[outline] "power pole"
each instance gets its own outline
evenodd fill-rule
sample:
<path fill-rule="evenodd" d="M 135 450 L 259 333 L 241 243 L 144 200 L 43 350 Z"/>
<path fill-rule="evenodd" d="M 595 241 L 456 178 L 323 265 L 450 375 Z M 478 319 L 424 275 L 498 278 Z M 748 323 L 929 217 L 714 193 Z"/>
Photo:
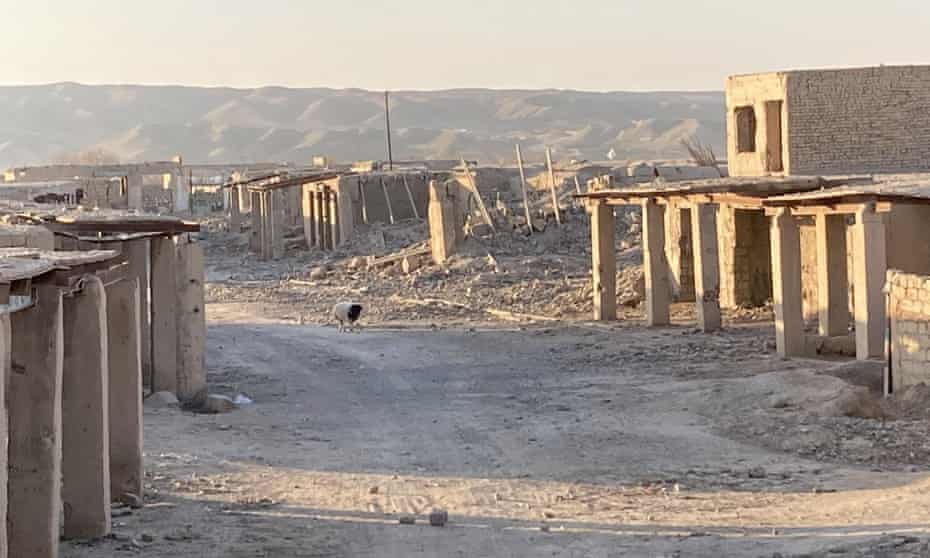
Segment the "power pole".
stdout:
<path fill-rule="evenodd" d="M 385 104 L 386 132 L 387 136 L 387 144 L 389 163 L 389 170 L 393 170 L 393 163 L 391 139 L 390 117 L 389 98 L 389 94 L 386 90 L 384 94 Z"/>

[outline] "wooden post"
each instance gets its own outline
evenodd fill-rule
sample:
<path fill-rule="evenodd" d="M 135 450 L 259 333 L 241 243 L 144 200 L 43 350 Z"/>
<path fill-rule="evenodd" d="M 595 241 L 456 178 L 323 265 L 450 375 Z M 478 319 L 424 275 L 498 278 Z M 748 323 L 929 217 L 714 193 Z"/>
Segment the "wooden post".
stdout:
<path fill-rule="evenodd" d="M 670 324 L 670 305 L 671 291 L 669 282 L 670 272 L 665 250 L 664 208 L 653 199 L 643 200 L 642 208 L 643 254 L 646 296 L 646 303 L 647 325 L 652 326 L 661 326 Z"/>
<path fill-rule="evenodd" d="M 182 236 L 177 243 L 177 299 L 177 308 L 178 364 L 177 397 L 184 402 L 198 403 L 206 399 L 205 341 L 206 331 L 204 300 L 204 257 L 202 245 Z"/>
<path fill-rule="evenodd" d="M 417 207 L 411 190 L 408 183 L 407 179 L 406 174 L 401 174 L 403 182 L 413 213 L 415 219 L 420 219 L 419 211 Z"/>
<path fill-rule="evenodd" d="M 177 344 L 177 258 L 175 241 L 171 236 L 151 238 L 151 286 L 152 356 L 153 375 L 152 388 L 154 392 L 167 391 L 176 394 L 178 389 L 177 380 L 178 349 Z M 260 213 L 262 208 L 255 206 L 254 211 Z"/>
<path fill-rule="evenodd" d="M 107 535 L 110 530 L 109 405 L 109 350 L 105 288 L 101 280 L 93 275 L 85 275 L 80 281 L 80 291 L 66 296 L 63 301 L 64 313 L 64 369 L 62 391 L 63 442 L 62 447 L 62 496 L 64 508 L 64 537 L 71 539 L 92 539 Z"/>
<path fill-rule="evenodd" d="M 463 157 L 461 161 L 466 178 L 467 186 L 475 198 L 483 218 L 493 231 L 497 230 L 488 212 L 469 168 Z"/>
<path fill-rule="evenodd" d="M 823 336 L 839 336 L 848 334 L 849 318 L 849 304 L 845 215 L 829 215 L 821 213 L 816 216 L 817 268 L 817 281 L 819 305 L 819 333 Z"/>
<path fill-rule="evenodd" d="M 138 279 L 131 276 L 106 287 L 109 382 L 109 449 L 110 487 L 111 497 L 116 501 L 126 492 L 142 498 L 143 493 L 142 370 L 140 346 L 141 335 L 140 292 Z"/>
<path fill-rule="evenodd" d="M 594 203 L 591 208 L 592 261 L 594 319 L 601 321 L 612 321 L 617 319 L 616 274 L 615 219 L 614 208 L 606 203 Z"/>
<path fill-rule="evenodd" d="M 550 189 L 552 197 L 553 209 L 557 224 L 561 224 L 561 217 L 559 205 L 559 199 L 557 191 L 551 157 L 551 151 L 549 147 L 546 147 L 545 151 L 550 185 Z"/>
<path fill-rule="evenodd" d="M 528 197 L 526 180 L 520 145 L 516 143 L 516 152 L 517 162 L 520 174 L 521 186 L 526 223 L 530 234 L 533 235 L 533 227 Z"/>
<path fill-rule="evenodd" d="M 364 224 L 368 224 L 368 212 L 366 196 L 365 191 L 365 184 L 363 184 L 361 176 L 358 179 L 358 184 L 361 207 L 362 219 Z"/>
<path fill-rule="evenodd" d="M 773 294 L 774 309 L 776 326 L 776 343 L 778 354 L 783 357 L 800 356 L 804 354 L 805 346 L 805 337 L 802 310 L 800 235 L 798 223 L 788 208 L 780 208 L 772 218 L 772 226 L 770 236 L 771 246 Z"/>
<path fill-rule="evenodd" d="M 719 260 L 717 240 L 716 208 L 713 204 L 695 203 L 691 209 L 692 241 L 693 251 L 695 295 L 699 328 L 705 332 L 717 331 L 721 326 L 721 315 L 719 297 Z M 679 211 L 677 207 L 668 204 L 666 211 Z"/>
<path fill-rule="evenodd" d="M 30 308 L 14 313 L 11 318 L 12 360 L 16 367 L 10 375 L 8 401 L 9 409 L 9 465 L 7 531 L 10 557 L 57 558 L 60 533 L 61 491 L 62 427 L 63 324 L 62 295 L 56 286 L 38 285 L 35 290 L 35 304 Z"/>
<path fill-rule="evenodd" d="M 384 195 L 389 216 L 389 220 L 391 224 L 395 224 L 395 219 L 393 210 L 387 187 L 385 183 L 383 178 L 379 178 L 380 184 Z"/>

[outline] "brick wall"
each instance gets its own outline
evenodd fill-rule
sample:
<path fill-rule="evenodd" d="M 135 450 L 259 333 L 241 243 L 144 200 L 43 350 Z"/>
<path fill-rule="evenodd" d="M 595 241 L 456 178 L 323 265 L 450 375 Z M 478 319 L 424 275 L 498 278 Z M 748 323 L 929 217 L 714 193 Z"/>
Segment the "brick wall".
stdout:
<path fill-rule="evenodd" d="M 917 171 L 930 169 L 930 66 L 902 66 L 820 71 L 789 72 L 787 82 L 788 142 L 791 174 L 828 174 Z"/>
<path fill-rule="evenodd" d="M 725 204 L 721 204 L 717 213 L 718 229 L 718 248 L 720 283 L 720 299 L 722 307 L 727 308 L 742 306 L 758 306 L 764 304 L 772 295 L 770 253 L 769 220 L 761 211 L 739 210 Z"/>
<path fill-rule="evenodd" d="M 892 387 L 895 391 L 923 382 L 930 384 L 930 276 L 905 273 L 893 270 L 888 270 L 886 289 L 889 294 L 889 310 L 891 321 L 891 355 Z"/>

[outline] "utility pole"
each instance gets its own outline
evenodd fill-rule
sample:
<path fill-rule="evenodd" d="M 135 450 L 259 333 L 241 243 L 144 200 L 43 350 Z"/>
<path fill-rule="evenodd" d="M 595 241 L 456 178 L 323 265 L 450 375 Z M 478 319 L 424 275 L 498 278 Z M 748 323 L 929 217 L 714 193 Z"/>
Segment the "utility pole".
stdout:
<path fill-rule="evenodd" d="M 391 139 L 390 119 L 389 96 L 388 90 L 384 92 L 386 127 L 387 145 L 389 164 L 389 170 L 393 170 L 393 163 Z"/>

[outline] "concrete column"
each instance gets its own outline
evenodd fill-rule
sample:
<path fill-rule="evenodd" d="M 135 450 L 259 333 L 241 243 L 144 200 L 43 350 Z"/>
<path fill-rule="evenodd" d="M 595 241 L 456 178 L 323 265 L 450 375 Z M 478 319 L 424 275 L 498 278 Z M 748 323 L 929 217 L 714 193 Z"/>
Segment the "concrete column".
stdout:
<path fill-rule="evenodd" d="M 140 304 L 139 305 L 139 318 L 140 330 L 139 341 L 141 356 L 142 375 L 144 382 L 151 387 L 152 379 L 152 336 L 150 306 L 150 245 L 148 239 L 137 239 L 123 242 L 122 247 L 123 254 L 127 256 L 129 267 L 129 277 L 137 280 Z"/>
<path fill-rule="evenodd" d="M 288 226 L 289 220 L 287 208 L 288 198 L 288 189 L 278 189 L 271 192 L 269 198 L 271 201 L 270 224 L 271 238 L 271 258 L 276 260 L 283 258 L 285 253 L 284 236 L 285 230 Z"/>
<path fill-rule="evenodd" d="M 347 186 L 337 188 L 337 202 L 336 200 L 340 243 L 346 243 L 354 236 L 354 205 L 349 187 Z"/>
<path fill-rule="evenodd" d="M 857 358 L 861 360 L 882 356 L 884 352 L 884 335 L 886 324 L 885 299 L 883 291 L 885 276 L 887 270 L 885 225 L 881 215 L 876 213 L 873 207 L 864 207 L 857 213 L 853 234 L 853 267 Z"/>
<path fill-rule="evenodd" d="M 11 318 L 10 313 L 0 313 L 0 380 L 0 432 L 0 558 L 8 558 L 8 545 L 6 527 L 8 507 L 8 481 L 9 429 L 7 405 L 6 401 L 7 393 L 7 380 L 10 376 L 12 364 L 12 341 Z"/>
<path fill-rule="evenodd" d="M 431 180 L 430 185 L 429 222 L 431 255 L 435 263 L 442 264 L 455 252 L 456 246 L 454 199 L 450 197 L 446 185 Z"/>
<path fill-rule="evenodd" d="M 671 291 L 669 283 L 670 272 L 665 252 L 664 209 L 653 200 L 646 200 L 642 205 L 643 239 L 643 252 L 646 298 L 646 317 L 648 326 L 655 326 L 668 325 L 670 321 L 670 307 Z"/>
<path fill-rule="evenodd" d="M 56 287 L 37 285 L 35 306 L 11 315 L 12 361 L 8 398 L 10 428 L 7 531 L 10 557 L 57 558 L 60 533 L 61 493 L 62 426 L 63 317 L 61 292 Z"/>
<path fill-rule="evenodd" d="M 320 229 L 321 247 L 324 250 L 332 250 L 332 229 L 330 225 L 332 219 L 329 212 L 330 208 L 328 201 L 328 196 L 327 191 L 323 190 L 318 193 L 318 201 L 320 205 L 321 225 Z"/>
<path fill-rule="evenodd" d="M 339 246 L 342 240 L 341 235 L 339 217 L 339 210 L 336 191 L 328 190 L 328 199 L 330 220 L 332 249 L 334 249 Z"/>
<path fill-rule="evenodd" d="M 259 207 L 260 221 L 259 233 L 260 245 L 259 256 L 261 260 L 268 260 L 272 258 L 272 249 L 273 209 L 271 195 L 270 191 L 264 191 L 260 193 L 260 203 Z"/>
<path fill-rule="evenodd" d="M 109 406 L 109 461 L 111 497 L 116 501 L 122 494 L 129 493 L 141 497 L 143 493 L 142 368 L 140 345 L 141 335 L 140 292 L 138 279 L 132 276 L 106 287 L 109 382 L 108 396 Z"/>
<path fill-rule="evenodd" d="M 177 325 L 178 347 L 178 388 L 177 395 L 180 400 L 186 402 L 199 402 L 206 398 L 205 340 L 206 334 L 204 288 L 204 255 L 202 246 L 198 243 L 180 238 L 177 247 L 178 263 L 177 267 L 178 319 Z"/>
<path fill-rule="evenodd" d="M 239 204 L 239 197 L 235 190 L 225 190 L 227 194 L 226 199 L 228 203 L 229 227 L 230 231 L 238 233 L 241 229 L 242 217 Z"/>
<path fill-rule="evenodd" d="M 780 209 L 777 215 L 773 216 L 770 238 L 771 244 L 773 295 L 776 327 L 776 342 L 778 354 L 783 357 L 800 356 L 804 354 L 805 338 L 802 314 L 801 285 L 801 263 L 800 234 L 798 224 L 788 209 Z"/>
<path fill-rule="evenodd" d="M 300 188 L 302 193 L 301 202 L 303 207 L 302 212 L 303 229 L 305 241 L 308 249 L 312 249 L 315 245 L 316 236 L 315 221 L 313 198 L 313 193 L 309 185 L 305 185 Z"/>
<path fill-rule="evenodd" d="M 179 169 L 174 176 L 174 211 L 180 213 L 185 213 L 190 211 L 190 186 L 183 173 L 183 169 Z"/>
<path fill-rule="evenodd" d="M 819 304 L 819 335 L 824 336 L 842 336 L 848 333 L 849 314 L 845 215 L 837 215 L 817 214 L 816 220 L 817 264 L 817 281 Z"/>
<path fill-rule="evenodd" d="M 128 208 L 132 210 L 143 211 L 144 207 L 143 177 L 144 176 L 138 173 L 134 173 L 127 176 L 127 196 Z"/>
<path fill-rule="evenodd" d="M 312 193 L 313 200 L 314 220 L 316 231 L 315 239 L 317 247 L 322 250 L 325 250 L 325 223 L 324 208 L 322 202 L 322 193 L 315 189 Z"/>
<path fill-rule="evenodd" d="M 64 369 L 62 389 L 63 450 L 62 455 L 62 496 L 64 508 L 64 537 L 71 539 L 88 539 L 102 537 L 110 532 L 109 417 L 108 337 L 105 287 L 101 280 L 92 274 L 83 278 L 81 291 L 65 297 L 63 302 L 64 322 Z"/>
<path fill-rule="evenodd" d="M 717 240 L 716 215 L 716 206 L 709 204 L 693 204 L 691 213 L 695 293 L 698 322 L 699 328 L 706 333 L 718 330 L 721 326 L 721 318 L 719 294 L 719 262 Z"/>
<path fill-rule="evenodd" d="M 600 321 L 612 321 L 617 319 L 616 272 L 615 221 L 614 208 L 606 203 L 596 203 L 591 206 L 592 264 L 594 319 Z"/>
<path fill-rule="evenodd" d="M 153 391 L 169 391 L 177 394 L 177 364 L 178 360 L 177 333 L 177 260 L 175 240 L 171 237 L 151 238 L 151 296 Z"/>
<path fill-rule="evenodd" d="M 261 194 L 258 192 L 249 192 L 250 206 L 251 210 L 251 227 L 249 243 L 249 248 L 252 253 L 260 255 L 261 251 L 262 218 L 261 209 Z"/>

